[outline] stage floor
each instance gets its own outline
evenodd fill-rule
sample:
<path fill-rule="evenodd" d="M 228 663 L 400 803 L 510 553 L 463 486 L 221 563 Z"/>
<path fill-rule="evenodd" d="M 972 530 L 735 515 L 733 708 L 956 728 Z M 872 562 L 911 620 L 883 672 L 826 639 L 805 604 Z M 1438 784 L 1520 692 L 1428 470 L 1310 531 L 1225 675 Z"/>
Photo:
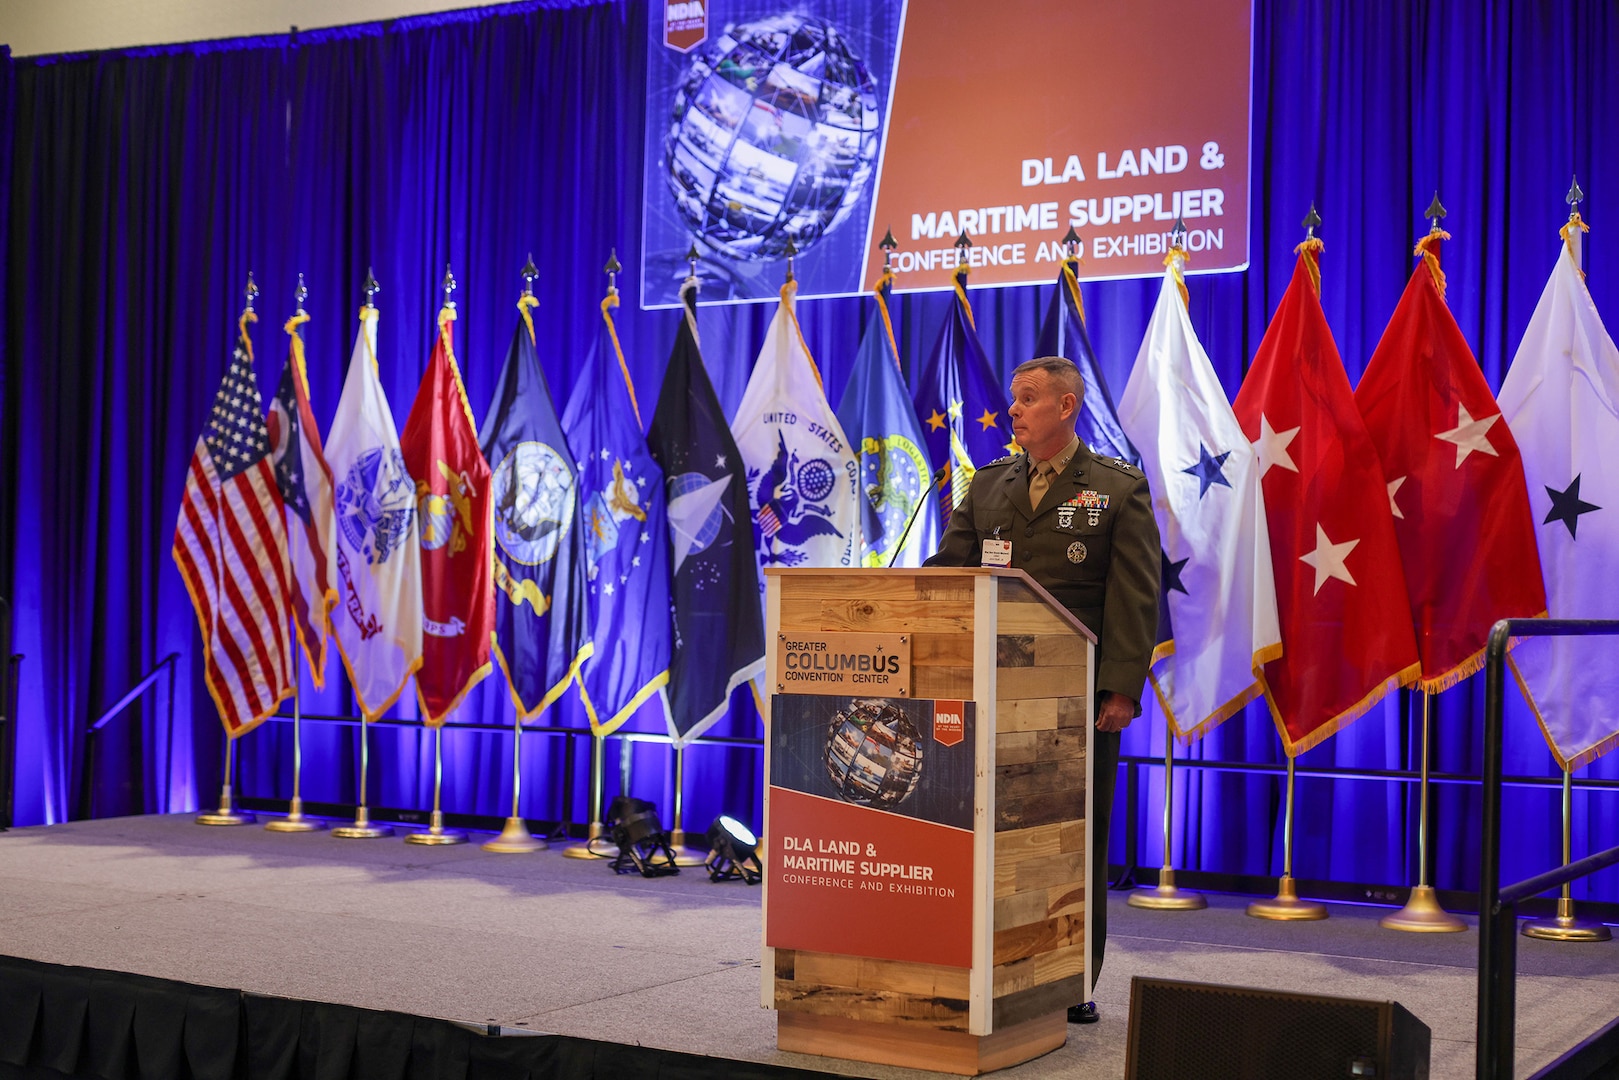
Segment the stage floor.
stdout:
<path fill-rule="evenodd" d="M 0 833 L 0 953 L 54 963 L 106 968 L 221 987 L 506 1026 L 866 1077 L 918 1077 L 940 1075 L 779 1052 L 773 1012 L 759 1008 L 760 891 L 738 883 L 711 884 L 699 868 L 662 880 L 614 875 L 602 861 L 564 859 L 555 851 L 494 856 L 473 844 L 440 848 L 406 845 L 399 838 L 344 842 L 327 834 L 275 835 L 256 827 L 203 828 L 184 815 L 100 820 Z M 1130 977 L 1139 975 L 1399 1001 L 1432 1028 L 1434 1080 L 1473 1076 L 1477 934 L 1415 935 L 1382 931 L 1376 920 L 1388 909 L 1335 905 L 1327 921 L 1281 925 L 1245 917 L 1246 898 L 1211 896 L 1208 911 L 1183 913 L 1138 912 L 1112 893 L 1107 965 L 1097 988 L 1101 1023 L 1071 1028 L 1064 1048 L 998 1075 L 1013 1080 L 1119 1077 L 1123 1074 Z M 1517 1074 L 1529 1075 L 1619 1014 L 1619 943 L 1561 944 L 1519 939 Z"/>

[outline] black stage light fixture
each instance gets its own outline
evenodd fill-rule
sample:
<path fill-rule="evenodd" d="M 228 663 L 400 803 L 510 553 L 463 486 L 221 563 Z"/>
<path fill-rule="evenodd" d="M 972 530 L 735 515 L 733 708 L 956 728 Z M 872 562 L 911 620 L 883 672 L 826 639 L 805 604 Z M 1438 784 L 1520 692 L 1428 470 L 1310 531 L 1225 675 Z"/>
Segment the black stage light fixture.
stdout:
<path fill-rule="evenodd" d="M 707 833 L 710 850 L 704 864 L 712 882 L 731 880 L 739 877 L 750 885 L 758 884 L 762 877 L 762 863 L 757 853 L 758 839 L 744 824 L 729 815 L 721 815 L 714 820 Z"/>
<path fill-rule="evenodd" d="M 667 833 L 663 829 L 654 804 L 645 800 L 627 796 L 615 797 L 610 807 L 605 828 L 610 839 L 618 848 L 618 854 L 609 865 L 617 873 L 638 872 L 646 878 L 679 873 Z"/>

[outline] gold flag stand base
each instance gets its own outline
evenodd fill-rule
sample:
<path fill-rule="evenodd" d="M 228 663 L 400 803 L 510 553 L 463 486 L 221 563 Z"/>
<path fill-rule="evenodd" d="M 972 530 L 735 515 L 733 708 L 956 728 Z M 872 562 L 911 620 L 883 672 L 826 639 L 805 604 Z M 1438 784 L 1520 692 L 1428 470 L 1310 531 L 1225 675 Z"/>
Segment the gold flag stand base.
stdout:
<path fill-rule="evenodd" d="M 705 864 L 706 854 L 685 846 L 686 833 L 681 829 L 675 829 L 670 834 L 670 845 L 674 858 L 675 865 L 679 867 L 690 867 L 701 866 Z"/>
<path fill-rule="evenodd" d="M 303 816 L 301 798 L 295 796 L 291 801 L 288 815 L 283 818 L 274 818 L 267 820 L 264 826 L 266 831 L 282 833 L 304 833 L 323 830 L 326 826 L 324 822 Z"/>
<path fill-rule="evenodd" d="M 613 857 L 606 853 L 593 850 L 593 845 L 605 835 L 604 826 L 599 822 L 593 822 L 588 827 L 586 841 L 570 844 L 562 850 L 563 857 L 573 859 L 605 859 Z"/>
<path fill-rule="evenodd" d="M 1444 910 L 1437 901 L 1435 890 L 1430 885 L 1413 886 L 1406 905 L 1398 911 L 1384 916 L 1380 921 L 1380 926 L 1386 929 L 1409 932 L 1432 933 L 1459 932 L 1468 929 L 1468 924 L 1462 919 Z"/>
<path fill-rule="evenodd" d="M 1152 888 L 1142 888 L 1132 891 L 1127 898 L 1127 904 L 1133 907 L 1152 910 L 1198 910 L 1207 908 L 1207 900 L 1202 894 L 1182 891 L 1175 886 L 1173 869 L 1166 866 L 1160 870 L 1158 887 Z"/>
<path fill-rule="evenodd" d="M 1249 916 L 1276 921 L 1306 921 L 1326 919 L 1329 915 L 1325 905 L 1312 901 L 1299 900 L 1295 879 L 1289 875 L 1284 875 L 1279 882 L 1279 890 L 1277 896 L 1271 899 L 1254 901 L 1248 905 L 1246 912 Z"/>
<path fill-rule="evenodd" d="M 357 809 L 355 822 L 351 825 L 336 827 L 331 830 L 331 835 L 337 838 L 348 839 L 371 839 L 392 836 L 392 830 L 390 826 L 372 823 L 369 818 L 367 808 L 362 806 Z"/>
<path fill-rule="evenodd" d="M 482 849 L 490 852 L 515 854 L 528 853 L 544 850 L 549 847 L 547 841 L 535 837 L 531 834 L 522 818 L 516 816 L 507 818 L 501 834 L 481 844 Z"/>
<path fill-rule="evenodd" d="M 431 815 L 429 829 L 424 832 L 411 833 L 404 838 L 406 843 L 431 846 L 443 846 L 464 843 L 469 839 L 466 834 L 458 830 L 444 828 L 442 814 L 440 810 L 434 810 Z"/>
<path fill-rule="evenodd" d="M 1559 898 L 1558 913 L 1553 917 L 1528 921 L 1522 926 L 1522 936 L 1545 940 L 1590 942 L 1612 940 L 1612 932 L 1608 926 L 1599 921 L 1576 916 L 1572 898 Z"/>
<path fill-rule="evenodd" d="M 255 818 L 251 813 L 235 811 L 232 804 L 232 788 L 228 782 L 223 785 L 219 809 L 214 812 L 205 812 L 198 815 L 195 820 L 197 824 L 207 826 L 235 826 L 255 823 Z M 229 767 L 229 759 L 227 755 L 227 776 Z"/>

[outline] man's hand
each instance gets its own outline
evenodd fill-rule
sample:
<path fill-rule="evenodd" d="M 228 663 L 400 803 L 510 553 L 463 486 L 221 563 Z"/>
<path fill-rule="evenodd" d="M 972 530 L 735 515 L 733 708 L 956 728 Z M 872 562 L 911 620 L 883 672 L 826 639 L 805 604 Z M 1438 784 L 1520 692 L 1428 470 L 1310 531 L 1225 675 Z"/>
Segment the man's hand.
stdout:
<path fill-rule="evenodd" d="M 1134 713 L 1134 703 L 1128 698 L 1121 694 L 1104 691 L 1099 695 L 1099 708 L 1096 723 L 1097 730 L 1104 732 L 1120 732 L 1131 723 Z"/>

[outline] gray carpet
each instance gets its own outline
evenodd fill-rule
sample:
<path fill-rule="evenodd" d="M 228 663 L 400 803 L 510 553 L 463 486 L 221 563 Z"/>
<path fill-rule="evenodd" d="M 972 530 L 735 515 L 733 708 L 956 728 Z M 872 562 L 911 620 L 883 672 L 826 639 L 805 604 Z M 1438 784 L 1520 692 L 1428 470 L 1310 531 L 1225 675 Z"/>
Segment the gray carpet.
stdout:
<path fill-rule="evenodd" d="M 938 1075 L 778 1052 L 773 1013 L 759 1007 L 760 892 L 739 883 L 711 884 L 699 869 L 656 880 L 613 875 L 603 862 L 564 859 L 555 851 L 523 856 L 492 855 L 472 845 L 430 849 L 391 839 L 343 842 L 325 834 L 279 835 L 255 827 L 203 828 L 186 815 L 105 820 L 0 833 L 0 953 L 274 994 L 502 1025 L 869 1077 L 917 1077 Z M 1323 923 L 1277 924 L 1246 918 L 1243 898 L 1214 896 L 1204 912 L 1160 913 L 1130 909 L 1118 893 L 1110 897 L 1108 963 L 1096 990 L 1103 1021 L 1071 1029 L 1066 1047 L 1000 1075 L 1013 1080 L 1120 1077 L 1123 1073 L 1130 977 L 1139 975 L 1399 1001 L 1432 1028 L 1435 1079 L 1472 1076 L 1477 934 L 1413 935 L 1382 931 L 1375 921 L 1386 909 L 1337 905 Z M 1518 1075 L 1529 1074 L 1619 1014 L 1619 943 L 1568 945 L 1519 939 Z"/>

